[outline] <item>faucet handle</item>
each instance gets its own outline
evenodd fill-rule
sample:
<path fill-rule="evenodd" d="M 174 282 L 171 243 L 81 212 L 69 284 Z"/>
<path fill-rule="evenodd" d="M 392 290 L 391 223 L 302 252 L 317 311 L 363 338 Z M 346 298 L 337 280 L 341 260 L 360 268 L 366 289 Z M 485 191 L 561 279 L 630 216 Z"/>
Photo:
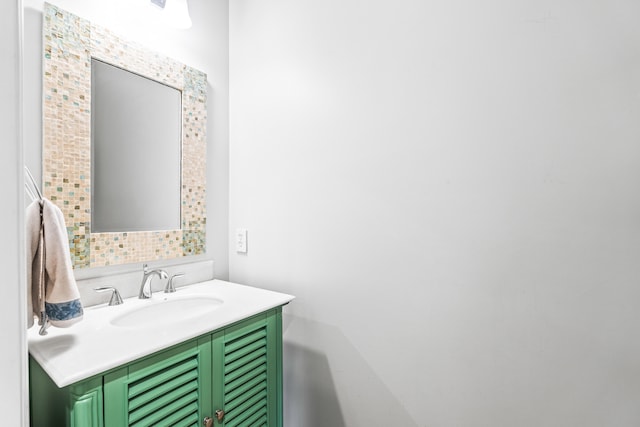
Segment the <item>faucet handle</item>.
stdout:
<path fill-rule="evenodd" d="M 173 282 L 174 279 L 177 278 L 185 276 L 185 273 L 177 273 L 173 275 L 172 275 L 168 281 L 164 291 L 164 293 L 171 293 L 176 292 L 175 286 Z"/>
<path fill-rule="evenodd" d="M 112 291 L 111 297 L 109 302 L 108 304 L 109 306 L 113 306 L 123 304 L 123 301 L 119 292 L 115 287 L 99 287 L 93 289 L 97 292 L 103 292 Z"/>

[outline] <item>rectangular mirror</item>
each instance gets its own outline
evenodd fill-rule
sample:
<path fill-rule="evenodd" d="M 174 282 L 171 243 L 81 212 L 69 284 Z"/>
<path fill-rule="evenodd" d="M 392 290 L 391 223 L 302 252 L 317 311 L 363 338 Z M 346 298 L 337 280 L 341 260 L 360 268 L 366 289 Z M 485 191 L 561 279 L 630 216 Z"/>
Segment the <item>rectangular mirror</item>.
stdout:
<path fill-rule="evenodd" d="M 43 27 L 44 56 L 43 61 L 43 193 L 62 210 L 66 222 L 74 268 L 96 267 L 180 257 L 205 253 L 206 238 L 206 75 L 202 72 L 130 41 L 124 40 L 110 31 L 50 4 L 45 4 Z M 150 92 L 137 92 L 140 85 L 154 87 Z M 121 122 L 110 121 L 116 116 L 125 120 Z M 168 142 L 159 142 L 163 136 L 168 136 Z"/>
<path fill-rule="evenodd" d="M 93 233 L 168 230 L 181 228 L 180 217 L 181 161 L 181 131 L 182 117 L 181 92 L 177 89 L 92 58 L 91 65 L 91 122 L 92 126 L 91 177 L 91 224 Z"/>

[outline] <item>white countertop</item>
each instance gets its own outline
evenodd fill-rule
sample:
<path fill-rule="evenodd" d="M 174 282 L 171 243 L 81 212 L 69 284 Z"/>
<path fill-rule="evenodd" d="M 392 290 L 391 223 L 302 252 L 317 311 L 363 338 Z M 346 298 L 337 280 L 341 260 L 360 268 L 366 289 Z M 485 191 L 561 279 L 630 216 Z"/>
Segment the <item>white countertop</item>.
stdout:
<path fill-rule="evenodd" d="M 136 297 L 125 299 L 122 305 L 109 307 L 105 305 L 86 308 L 82 321 L 66 329 L 49 327 L 47 336 L 38 335 L 39 326 L 34 326 L 28 332 L 29 352 L 59 387 L 63 387 L 98 374 L 192 338 L 208 333 L 269 309 L 284 305 L 293 300 L 294 296 L 217 280 L 213 280 L 179 288 L 176 293 L 168 294 L 156 292 L 150 300 L 140 300 Z M 222 300 L 222 304 L 206 315 L 185 313 L 186 319 L 169 322 L 160 320 L 148 328 L 115 326 L 111 323 L 114 318 L 152 305 L 179 299 L 201 297 Z"/>

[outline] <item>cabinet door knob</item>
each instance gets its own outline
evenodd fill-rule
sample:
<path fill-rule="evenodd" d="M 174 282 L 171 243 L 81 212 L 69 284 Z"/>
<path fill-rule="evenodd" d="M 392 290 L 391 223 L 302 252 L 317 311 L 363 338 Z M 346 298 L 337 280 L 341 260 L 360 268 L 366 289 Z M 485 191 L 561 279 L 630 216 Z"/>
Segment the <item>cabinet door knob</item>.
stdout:
<path fill-rule="evenodd" d="M 206 427 L 212 427 L 213 425 L 213 419 L 210 417 L 205 417 L 203 420 L 203 425 Z"/>
<path fill-rule="evenodd" d="M 221 422 L 223 419 L 225 414 L 224 410 L 219 409 L 215 411 L 215 415 L 218 421 Z"/>

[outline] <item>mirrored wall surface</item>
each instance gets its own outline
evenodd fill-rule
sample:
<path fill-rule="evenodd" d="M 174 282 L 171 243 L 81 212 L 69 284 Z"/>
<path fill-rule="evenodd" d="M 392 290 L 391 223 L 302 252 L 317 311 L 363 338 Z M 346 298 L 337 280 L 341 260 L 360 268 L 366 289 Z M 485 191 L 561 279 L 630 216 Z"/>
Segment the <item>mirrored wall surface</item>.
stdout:
<path fill-rule="evenodd" d="M 182 117 L 181 92 L 177 89 L 148 78 L 92 58 L 91 65 L 92 80 L 91 109 L 91 203 L 91 228 L 94 233 L 168 230 L 181 228 L 180 222 Z"/>
<path fill-rule="evenodd" d="M 43 25 L 44 49 L 43 71 L 44 107 L 43 179 L 45 195 L 62 209 L 67 226 L 74 269 L 172 258 L 205 253 L 206 197 L 206 75 L 200 71 L 119 37 L 108 30 L 50 4 L 45 4 Z M 157 139 L 153 134 L 157 129 L 142 130 L 139 108 L 127 113 L 130 117 L 128 125 L 108 124 L 107 144 L 119 144 L 111 138 L 136 135 L 125 144 L 140 156 L 136 159 L 132 153 L 101 154 L 100 150 L 92 149 L 93 94 L 101 91 L 92 85 L 92 70 L 98 61 L 175 91 L 173 97 L 179 97 L 178 116 L 175 107 L 167 107 L 167 117 L 154 122 L 174 121 L 174 129 L 161 133 L 180 134 L 179 143 L 161 155 Z M 104 217 L 111 221 L 112 213 L 95 203 L 92 187 L 97 190 L 102 185 L 105 191 L 121 196 L 128 192 L 123 199 L 109 199 L 102 205 L 121 214 L 117 224 L 94 227 L 92 218 Z M 153 200 L 162 199 L 161 204 L 134 209 L 134 204 L 147 193 L 149 180 L 160 187 Z M 135 90 L 125 90 L 109 101 L 112 109 L 135 104 Z M 114 157 L 106 169 L 113 176 L 94 181 L 101 173 L 92 171 L 92 163 L 99 168 L 103 155 Z M 153 225 L 158 210 L 167 210 L 171 219 Z M 134 225 L 127 224 L 127 219 L 135 219 Z"/>

